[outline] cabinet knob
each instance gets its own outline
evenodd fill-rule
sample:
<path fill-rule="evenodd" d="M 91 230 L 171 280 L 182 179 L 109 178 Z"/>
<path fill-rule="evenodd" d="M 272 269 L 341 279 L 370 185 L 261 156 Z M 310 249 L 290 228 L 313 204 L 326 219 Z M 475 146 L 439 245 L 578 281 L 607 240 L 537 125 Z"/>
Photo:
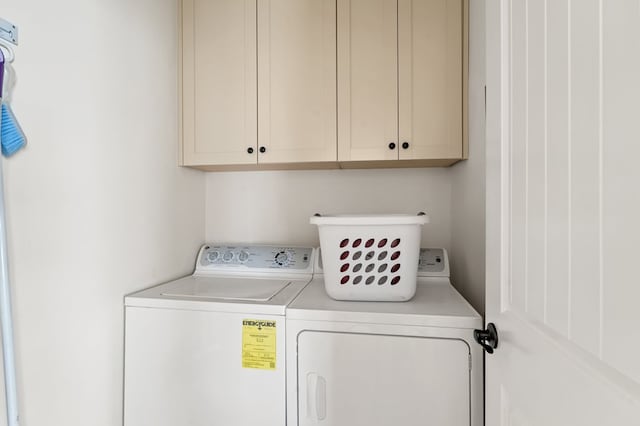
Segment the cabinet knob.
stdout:
<path fill-rule="evenodd" d="M 396 144 L 394 142 L 390 142 L 388 146 L 390 150 L 394 150 L 396 148 Z"/>
<path fill-rule="evenodd" d="M 261 153 L 265 153 L 266 151 L 266 147 L 262 146 L 259 148 L 259 152 Z"/>
<path fill-rule="evenodd" d="M 253 154 L 254 150 L 254 148 L 253 147 L 249 147 L 248 149 L 247 147 L 247 153 L 249 154 Z"/>
<path fill-rule="evenodd" d="M 408 149 L 410 145 L 409 144 L 408 142 L 403 142 L 402 144 L 402 148 L 404 149 Z"/>

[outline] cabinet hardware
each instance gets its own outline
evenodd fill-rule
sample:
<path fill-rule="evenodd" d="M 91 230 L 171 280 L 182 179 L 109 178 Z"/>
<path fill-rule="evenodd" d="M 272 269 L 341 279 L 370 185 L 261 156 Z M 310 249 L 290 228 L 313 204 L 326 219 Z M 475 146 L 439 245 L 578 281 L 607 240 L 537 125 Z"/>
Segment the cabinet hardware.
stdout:
<path fill-rule="evenodd" d="M 390 150 L 394 150 L 396 148 L 396 144 L 394 142 L 390 142 L 388 146 Z"/>
<path fill-rule="evenodd" d="M 265 153 L 266 151 L 266 147 L 263 146 L 259 148 L 259 152 L 261 153 Z"/>
<path fill-rule="evenodd" d="M 253 154 L 254 150 L 254 148 L 250 147 L 248 148 L 247 149 L 247 153 L 249 154 Z"/>
<path fill-rule="evenodd" d="M 409 143 L 407 142 L 403 142 L 402 144 L 402 148 L 404 149 L 408 149 L 409 147 Z"/>

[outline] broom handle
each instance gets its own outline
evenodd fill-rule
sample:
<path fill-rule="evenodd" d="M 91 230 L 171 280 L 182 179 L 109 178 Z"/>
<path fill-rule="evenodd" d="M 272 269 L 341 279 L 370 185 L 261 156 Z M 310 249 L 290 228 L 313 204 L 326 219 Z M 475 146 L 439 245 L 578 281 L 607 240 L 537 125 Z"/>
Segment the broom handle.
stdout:
<path fill-rule="evenodd" d="M 9 282 L 8 265 L 8 256 L 6 232 L 5 210 L 4 199 L 4 189 L 2 175 L 2 162 L 0 159 L 0 318 L 2 333 L 2 342 L 4 366 L 5 390 L 7 417 L 7 426 L 19 426 L 17 394 L 15 360 L 12 317 L 11 302 L 11 295 Z"/>

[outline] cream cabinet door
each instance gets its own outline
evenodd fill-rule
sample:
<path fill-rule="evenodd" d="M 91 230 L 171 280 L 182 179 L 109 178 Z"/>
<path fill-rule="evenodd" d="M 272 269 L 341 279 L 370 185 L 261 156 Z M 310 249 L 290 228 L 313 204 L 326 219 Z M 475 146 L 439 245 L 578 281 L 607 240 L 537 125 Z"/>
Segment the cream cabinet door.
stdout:
<path fill-rule="evenodd" d="M 335 0 L 258 0 L 258 140 L 259 150 L 258 163 L 278 163 L 335 161 L 337 156 L 336 121 L 336 11 Z"/>
<path fill-rule="evenodd" d="M 375 160 L 398 160 L 398 145 L 397 34 L 397 0 L 338 0 L 338 129 L 339 161 Z"/>
<path fill-rule="evenodd" d="M 194 165 L 255 164 L 257 160 L 256 10 L 256 0 L 182 0 L 182 115 L 182 161 L 184 165 Z"/>
<path fill-rule="evenodd" d="M 399 127 L 400 159 L 441 159 L 462 157 L 462 70 L 463 48 L 462 42 L 463 30 L 463 0 L 398 0 L 399 113 Z"/>

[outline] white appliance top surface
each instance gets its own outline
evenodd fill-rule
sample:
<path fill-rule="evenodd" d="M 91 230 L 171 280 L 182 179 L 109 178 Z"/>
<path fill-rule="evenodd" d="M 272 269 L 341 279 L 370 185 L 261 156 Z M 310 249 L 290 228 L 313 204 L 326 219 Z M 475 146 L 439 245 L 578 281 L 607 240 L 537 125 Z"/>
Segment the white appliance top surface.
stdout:
<path fill-rule="evenodd" d="M 289 279 L 270 277 L 259 277 L 213 276 L 209 277 L 189 276 L 125 296 L 125 306 L 225 312 L 243 312 L 261 314 L 284 314 L 286 305 L 291 302 L 310 280 L 310 277 L 295 279 Z"/>
<path fill-rule="evenodd" d="M 482 318 L 451 284 L 447 277 L 419 277 L 415 296 L 407 302 L 380 302 L 338 301 L 329 297 L 325 291 L 323 275 L 316 275 L 312 281 L 287 308 L 287 319 L 350 322 L 363 323 L 428 326 L 455 328 L 482 328 Z"/>
<path fill-rule="evenodd" d="M 168 283 L 161 290 L 161 296 L 171 296 L 179 298 L 215 299 L 247 301 L 259 301 L 264 302 L 269 300 L 289 284 L 289 280 L 275 279 L 259 279 L 243 277 L 195 277 L 190 280 L 181 280 Z"/>
<path fill-rule="evenodd" d="M 286 305 L 311 281 L 315 256 L 314 248 L 279 246 L 220 245 L 206 244 L 201 247 L 196 260 L 196 267 L 193 275 L 182 278 L 125 296 L 125 306 L 174 309 L 284 315 Z"/>

